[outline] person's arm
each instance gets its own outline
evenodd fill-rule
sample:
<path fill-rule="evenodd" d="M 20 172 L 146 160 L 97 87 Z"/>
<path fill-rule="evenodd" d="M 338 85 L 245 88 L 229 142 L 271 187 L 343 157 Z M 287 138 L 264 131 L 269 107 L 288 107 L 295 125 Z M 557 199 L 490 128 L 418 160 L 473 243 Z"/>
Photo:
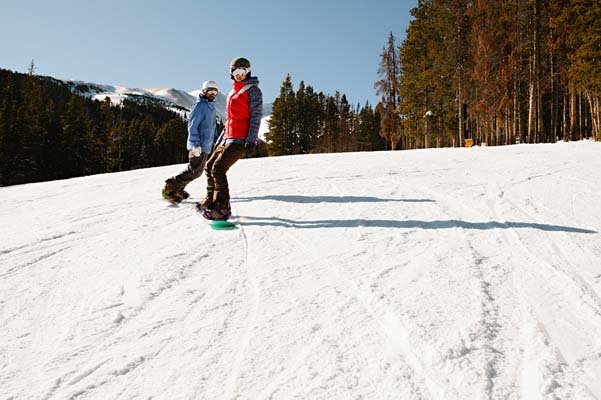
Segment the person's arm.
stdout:
<path fill-rule="evenodd" d="M 206 111 L 205 118 L 201 127 L 202 134 L 201 137 L 202 141 L 201 146 L 203 153 L 210 154 L 213 148 L 215 140 L 216 134 L 216 117 L 215 113 L 214 108 L 209 106 Z"/>
<path fill-rule="evenodd" d="M 247 143 L 255 144 L 258 134 L 261 122 L 263 107 L 263 99 L 261 90 L 258 86 L 254 86 L 248 90 L 248 99 L 250 114 L 250 123 L 249 130 L 247 138 Z"/>
<path fill-rule="evenodd" d="M 204 117 L 202 110 L 201 102 L 197 102 L 190 113 L 188 125 L 188 139 L 193 147 L 201 147 L 201 139 L 200 134 L 198 128 Z"/>

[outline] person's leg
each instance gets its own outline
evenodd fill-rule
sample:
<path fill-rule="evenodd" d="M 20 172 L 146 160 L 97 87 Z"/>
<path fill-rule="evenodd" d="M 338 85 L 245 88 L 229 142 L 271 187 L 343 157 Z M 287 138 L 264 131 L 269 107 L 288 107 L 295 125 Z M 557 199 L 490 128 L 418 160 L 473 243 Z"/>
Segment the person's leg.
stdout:
<path fill-rule="evenodd" d="M 205 175 L 207 180 L 207 184 L 206 188 L 207 192 L 205 199 L 201 201 L 200 205 L 205 208 L 210 206 L 213 201 L 215 184 L 212 170 L 214 165 L 216 161 L 220 156 L 224 149 L 224 146 L 218 146 L 215 150 L 211 155 L 206 163 L 205 168 Z"/>
<path fill-rule="evenodd" d="M 205 153 L 201 153 L 200 156 L 191 158 L 188 168 L 189 170 L 187 177 L 193 179 L 188 180 L 187 184 L 201 176 L 204 170 L 209 154 Z"/>
<path fill-rule="evenodd" d="M 181 192 L 190 182 L 198 178 L 202 174 L 208 155 L 202 152 L 199 157 L 194 157 L 191 151 L 189 154 L 189 162 L 185 170 L 176 176 L 170 178 L 165 182 L 170 188 L 166 190 L 177 193 Z"/>
<path fill-rule="evenodd" d="M 230 207 L 229 202 L 230 198 L 229 193 L 229 187 L 226 174 L 233 164 L 245 155 L 245 149 L 244 144 L 238 143 L 230 143 L 225 146 L 222 153 L 215 161 L 212 167 L 212 175 L 214 182 L 214 190 L 213 199 L 217 213 L 215 216 L 218 220 L 220 216 L 229 216 Z"/>

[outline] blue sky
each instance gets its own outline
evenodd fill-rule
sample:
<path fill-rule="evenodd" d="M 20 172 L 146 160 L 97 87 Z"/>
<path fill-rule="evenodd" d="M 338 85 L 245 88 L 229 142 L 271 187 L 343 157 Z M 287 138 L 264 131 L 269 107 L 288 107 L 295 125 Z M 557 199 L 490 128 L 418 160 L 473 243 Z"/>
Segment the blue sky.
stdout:
<path fill-rule="evenodd" d="M 60 0 L 44 1 L 22 0 L 16 1 L 0 0 L 0 67 L 25 72 L 31 60 L 35 60 L 37 74 L 53 76 L 58 78 L 142 88 L 171 87 L 187 91 L 198 89 L 203 80 L 215 79 L 226 92 L 230 87 L 228 68 L 230 60 L 237 55 L 251 59 L 254 74 L 260 78 L 266 103 L 273 101 L 286 74 L 290 73 L 296 88 L 301 79 L 316 89 L 332 95 L 336 89 L 346 94 L 352 103 L 377 102 L 373 85 L 377 78 L 379 55 L 391 30 L 400 40 L 404 37 L 410 18 L 410 9 L 416 6 L 417 0 L 402 1 L 384 0 L 294 0 L 257 0 L 253 1 L 193 0 L 148 1 L 136 0 L 108 0 L 98 1 Z"/>

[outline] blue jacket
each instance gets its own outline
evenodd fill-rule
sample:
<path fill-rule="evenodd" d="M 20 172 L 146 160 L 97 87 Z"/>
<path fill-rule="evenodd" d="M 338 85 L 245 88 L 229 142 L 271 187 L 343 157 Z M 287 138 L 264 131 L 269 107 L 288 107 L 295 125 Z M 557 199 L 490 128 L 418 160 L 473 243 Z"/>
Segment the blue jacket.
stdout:
<path fill-rule="evenodd" d="M 200 146 L 203 153 L 210 153 L 214 142 L 216 127 L 216 115 L 215 104 L 200 95 L 199 96 L 190 113 L 188 124 L 188 132 L 187 149 L 191 151 L 194 146 Z"/>

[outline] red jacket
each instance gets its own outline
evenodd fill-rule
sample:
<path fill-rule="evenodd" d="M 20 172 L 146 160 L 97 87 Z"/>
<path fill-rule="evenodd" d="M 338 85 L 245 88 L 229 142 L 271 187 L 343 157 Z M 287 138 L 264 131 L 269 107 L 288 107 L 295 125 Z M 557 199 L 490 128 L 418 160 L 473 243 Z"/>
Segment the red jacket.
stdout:
<path fill-rule="evenodd" d="M 240 92 L 249 82 L 233 82 L 233 94 L 228 96 L 227 105 L 226 135 L 226 139 L 239 139 L 246 140 L 248 135 L 250 124 L 250 113 L 247 90 Z"/>

